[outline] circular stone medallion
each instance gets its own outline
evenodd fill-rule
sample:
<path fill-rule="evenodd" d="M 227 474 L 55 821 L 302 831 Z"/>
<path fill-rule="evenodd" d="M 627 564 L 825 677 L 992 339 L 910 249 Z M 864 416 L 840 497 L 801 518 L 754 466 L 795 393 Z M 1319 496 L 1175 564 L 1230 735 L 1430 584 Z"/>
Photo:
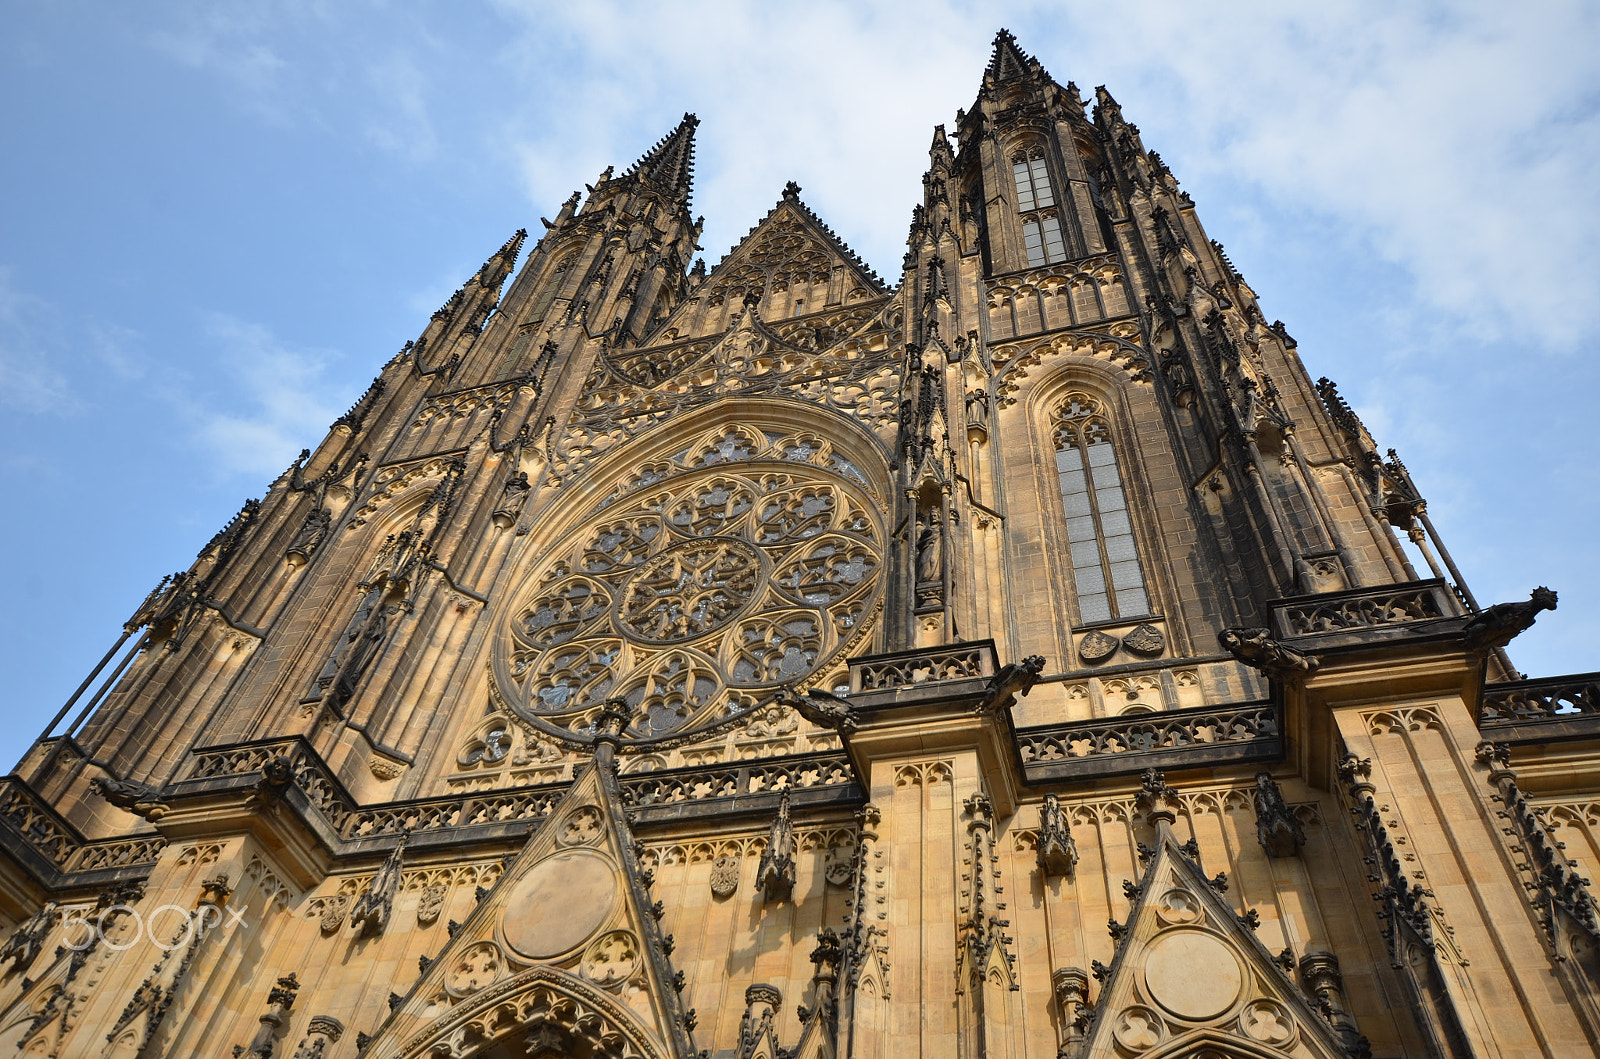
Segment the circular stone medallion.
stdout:
<path fill-rule="evenodd" d="M 617 624 L 632 637 L 652 643 L 665 644 L 685 642 L 716 631 L 734 620 L 749 603 L 762 583 L 762 558 L 755 548 L 741 540 L 725 537 L 712 537 L 676 545 L 647 560 L 630 578 L 617 600 Z"/>
<path fill-rule="evenodd" d="M 1159 937 L 1149 948 L 1144 970 L 1145 984 L 1151 996 L 1172 1014 L 1190 1021 L 1211 1019 L 1225 1012 L 1237 999 L 1243 984 L 1243 975 L 1237 958 L 1225 944 L 1210 935 L 1192 930 L 1181 930 Z"/>
<path fill-rule="evenodd" d="M 600 856 L 575 850 L 557 855 L 538 864 L 514 885 L 503 912 L 502 929 L 507 943 L 520 954 L 533 959 L 547 959 L 571 950 L 594 934 L 610 916 L 617 897 L 617 884 L 611 866 Z"/>

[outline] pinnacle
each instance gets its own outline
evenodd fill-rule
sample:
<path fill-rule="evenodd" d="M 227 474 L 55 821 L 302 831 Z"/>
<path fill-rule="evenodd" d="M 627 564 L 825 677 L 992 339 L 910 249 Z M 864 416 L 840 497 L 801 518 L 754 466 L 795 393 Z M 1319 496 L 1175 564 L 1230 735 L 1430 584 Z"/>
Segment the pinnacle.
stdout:
<path fill-rule="evenodd" d="M 995 36 L 991 59 L 986 70 L 986 81 L 997 83 L 1045 73 L 1037 60 L 1020 49 L 1013 34 L 1003 28 Z"/>
<path fill-rule="evenodd" d="M 690 112 L 685 114 L 677 127 L 659 141 L 628 170 L 625 176 L 634 176 L 655 186 L 687 205 L 691 189 L 693 170 L 694 132 L 700 120 Z"/>

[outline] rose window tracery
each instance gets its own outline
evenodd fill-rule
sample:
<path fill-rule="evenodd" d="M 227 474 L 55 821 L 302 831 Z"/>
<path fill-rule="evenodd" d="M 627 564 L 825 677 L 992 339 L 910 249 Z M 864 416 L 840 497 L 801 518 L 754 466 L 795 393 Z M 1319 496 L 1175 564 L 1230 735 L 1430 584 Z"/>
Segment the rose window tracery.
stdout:
<path fill-rule="evenodd" d="M 861 644 L 881 595 L 883 531 L 876 505 L 857 481 L 834 473 L 829 446 L 809 435 L 767 435 L 739 426 L 720 430 L 678 454 L 672 467 L 641 478 L 637 472 L 590 517 L 545 552 L 500 638 L 495 660 L 499 687 L 513 708 L 532 720 L 582 732 L 604 699 L 620 697 L 634 707 L 633 738 L 691 731 L 763 702 L 779 688 L 808 678 Z"/>

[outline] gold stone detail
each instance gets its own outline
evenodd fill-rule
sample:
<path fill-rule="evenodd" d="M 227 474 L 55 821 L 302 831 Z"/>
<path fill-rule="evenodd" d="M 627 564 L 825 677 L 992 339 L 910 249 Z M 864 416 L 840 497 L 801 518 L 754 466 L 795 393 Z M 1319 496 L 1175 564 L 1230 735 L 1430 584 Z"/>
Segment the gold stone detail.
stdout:
<path fill-rule="evenodd" d="M 1237 1000 L 1243 985 L 1243 974 L 1236 956 L 1223 942 L 1208 934 L 1194 930 L 1178 930 L 1159 937 L 1149 946 L 1144 970 L 1145 984 L 1151 996 L 1165 1009 L 1182 1019 L 1196 1021 L 1212 1019 L 1226 1012 Z"/>
<path fill-rule="evenodd" d="M 591 937 L 608 920 L 617 899 L 618 885 L 613 867 L 601 856 L 575 849 L 541 862 L 515 884 L 503 913 L 503 931 L 506 942 L 517 952 L 532 959 L 547 959 L 568 952 Z"/>

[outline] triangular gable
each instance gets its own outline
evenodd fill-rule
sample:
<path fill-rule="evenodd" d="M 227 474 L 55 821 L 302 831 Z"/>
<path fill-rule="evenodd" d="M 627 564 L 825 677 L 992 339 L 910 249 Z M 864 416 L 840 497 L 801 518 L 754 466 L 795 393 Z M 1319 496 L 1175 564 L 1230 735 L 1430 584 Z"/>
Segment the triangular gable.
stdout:
<path fill-rule="evenodd" d="M 820 287 L 831 284 L 835 268 L 843 268 L 843 287 L 837 290 L 837 303 L 808 305 L 805 314 L 861 303 L 889 293 L 889 286 L 810 209 L 798 197 L 799 188 L 791 182 L 774 208 L 744 236 L 676 308 L 647 337 L 672 334 L 690 335 L 691 325 L 704 306 L 728 305 L 736 311 L 747 294 L 779 295 L 800 282 Z"/>
<path fill-rule="evenodd" d="M 363 1059 L 416 1059 L 446 1045 L 454 1055 L 476 1050 L 491 1041 L 504 1042 L 525 1055 L 605 1055 L 614 1059 L 692 1059 L 692 1018 L 683 1011 L 647 888 L 650 877 L 639 865 L 635 843 L 623 813 L 613 758 L 618 713 L 607 714 L 614 731 L 597 735 L 596 760 L 578 778 L 490 891 L 403 998 L 362 1051 Z"/>
<path fill-rule="evenodd" d="M 1347 1055 L 1336 1035 L 1175 840 L 1170 823 L 1154 812 L 1159 834 L 1157 846 L 1142 879 L 1118 950 L 1094 1007 L 1094 1017 L 1081 1054 L 1089 1056 L 1137 1053 L 1144 1059 L 1203 1054 L 1207 1045 L 1223 1056 L 1293 1056 L 1302 1059 L 1343 1059 Z"/>

